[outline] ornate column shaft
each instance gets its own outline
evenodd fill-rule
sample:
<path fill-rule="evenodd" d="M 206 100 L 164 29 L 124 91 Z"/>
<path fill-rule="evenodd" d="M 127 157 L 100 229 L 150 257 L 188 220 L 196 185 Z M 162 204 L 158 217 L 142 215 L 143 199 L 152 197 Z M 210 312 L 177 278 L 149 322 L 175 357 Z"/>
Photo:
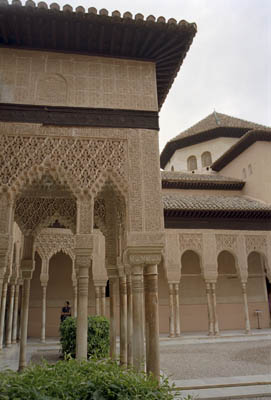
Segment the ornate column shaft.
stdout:
<path fill-rule="evenodd" d="M 41 333 L 41 342 L 44 343 L 45 343 L 46 339 L 46 299 L 47 285 L 48 284 L 44 283 L 42 285 L 42 316 Z"/>
<path fill-rule="evenodd" d="M 144 273 L 144 278 L 146 281 L 146 323 L 146 341 L 148 341 L 148 350 L 146 362 L 147 368 L 147 373 L 152 373 L 159 381 L 160 373 L 160 363 L 159 340 L 159 320 L 158 297 L 158 274 L 157 265 L 146 265 Z"/>
<path fill-rule="evenodd" d="M 106 290 L 105 286 L 101 286 L 100 289 L 101 305 L 101 315 L 104 316 L 106 315 Z"/>
<path fill-rule="evenodd" d="M 143 306 L 144 302 L 143 291 L 143 265 L 132 265 L 132 281 L 133 303 L 133 365 L 136 371 L 140 371 L 144 362 L 144 340 L 143 325 L 144 321 Z"/>
<path fill-rule="evenodd" d="M 174 303 L 174 290 L 173 283 L 169 283 L 169 314 L 170 312 L 169 319 L 169 337 L 173 338 L 174 336 L 175 338 L 175 322 Z"/>
<path fill-rule="evenodd" d="M 132 366 L 133 364 L 133 350 L 132 346 L 133 336 L 133 304 L 132 285 L 132 281 L 131 274 L 129 273 L 126 278 L 127 282 L 127 362 L 128 366 Z"/>
<path fill-rule="evenodd" d="M 30 286 L 30 282 L 32 275 L 32 273 L 27 274 L 23 272 L 23 285 L 22 294 L 21 327 L 21 337 L 20 342 L 19 365 L 19 371 L 23 370 L 27 365 L 26 353 L 27 347 L 27 339 L 28 317 L 29 308 Z"/>
<path fill-rule="evenodd" d="M 3 341 L 5 325 L 5 317 L 6 305 L 7 291 L 8 285 L 7 281 L 4 281 L 2 288 L 2 296 L 1 305 L 0 324 L 0 351 L 3 347 Z"/>
<path fill-rule="evenodd" d="M 179 337 L 181 333 L 180 328 L 180 313 L 179 288 L 179 283 L 175 283 L 174 286 L 175 307 L 175 332 L 177 337 Z"/>
<path fill-rule="evenodd" d="M 91 261 L 89 253 L 85 255 L 76 255 L 76 262 L 79 273 L 78 282 L 78 313 L 77 320 L 76 343 L 76 358 L 81 359 L 87 359 L 87 345 L 88 323 L 88 293 L 89 273 L 89 269 Z"/>
<path fill-rule="evenodd" d="M 216 304 L 216 285 L 215 283 L 211 283 L 212 302 L 213 309 L 214 325 L 214 335 L 219 335 L 219 328 L 217 315 Z"/>
<path fill-rule="evenodd" d="M 100 288 L 99 286 L 95 286 L 95 314 L 97 315 L 101 315 L 101 304 L 100 299 L 101 301 L 100 294 Z"/>
<path fill-rule="evenodd" d="M 127 365 L 127 293 L 126 276 L 124 276 L 126 275 L 120 276 L 119 280 L 120 302 L 120 364 L 123 365 Z"/>
<path fill-rule="evenodd" d="M 19 298 L 19 294 L 20 286 L 21 285 L 17 284 L 15 286 L 14 306 L 13 318 L 12 329 L 12 344 L 16 344 L 17 342 L 18 321 L 18 312 Z"/>
<path fill-rule="evenodd" d="M 110 299 L 110 357 L 115 360 L 116 354 L 116 326 L 117 306 L 117 300 L 118 282 L 118 278 L 116 277 L 109 277 Z"/>
<path fill-rule="evenodd" d="M 12 335 L 12 324 L 13 320 L 14 302 L 15 289 L 15 285 L 13 282 L 10 286 L 9 299 L 8 313 L 7 322 L 6 341 L 6 345 L 7 347 L 11 347 Z"/>
<path fill-rule="evenodd" d="M 245 322 L 245 333 L 249 334 L 251 330 L 250 324 L 249 313 L 248 304 L 247 293 L 246 282 L 242 282 L 242 290 L 244 306 Z"/>
<path fill-rule="evenodd" d="M 207 299 L 208 315 L 208 334 L 209 336 L 213 336 L 214 334 L 214 328 L 213 309 L 212 305 L 211 288 L 211 283 L 207 282 L 206 283 L 206 295 Z"/>

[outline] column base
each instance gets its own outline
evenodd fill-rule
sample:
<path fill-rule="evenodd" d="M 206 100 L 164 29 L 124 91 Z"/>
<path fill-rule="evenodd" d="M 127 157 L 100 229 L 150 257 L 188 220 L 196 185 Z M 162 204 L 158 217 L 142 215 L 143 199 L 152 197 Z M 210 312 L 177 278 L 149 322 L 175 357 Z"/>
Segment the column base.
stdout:
<path fill-rule="evenodd" d="M 216 332 L 215 331 L 214 336 L 219 337 L 220 336 L 220 332 Z"/>
<path fill-rule="evenodd" d="M 175 338 L 177 336 L 175 334 L 171 334 L 167 337 L 171 338 Z"/>
<path fill-rule="evenodd" d="M 251 330 L 245 330 L 245 334 L 251 334 Z"/>
<path fill-rule="evenodd" d="M 176 334 L 176 337 L 181 337 L 181 333 L 177 333 L 179 334 Z"/>
<path fill-rule="evenodd" d="M 17 344 L 17 341 L 14 341 L 13 339 L 12 344 Z"/>
<path fill-rule="evenodd" d="M 208 336 L 214 336 L 214 332 L 208 332 Z"/>

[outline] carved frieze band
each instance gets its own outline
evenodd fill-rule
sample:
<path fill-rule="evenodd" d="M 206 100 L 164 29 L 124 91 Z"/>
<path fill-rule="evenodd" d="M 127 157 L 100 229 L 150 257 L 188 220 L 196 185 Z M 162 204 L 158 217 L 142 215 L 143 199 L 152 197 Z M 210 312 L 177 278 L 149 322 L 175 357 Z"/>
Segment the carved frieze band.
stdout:
<path fill-rule="evenodd" d="M 131 110 L 111 109 L 93 108 L 63 107 L 40 106 L 0 103 L 0 121 L 11 122 L 38 123 L 46 125 L 77 126 L 99 127 L 114 128 L 127 128 L 144 129 L 159 130 L 158 113 L 153 111 L 141 111 Z"/>

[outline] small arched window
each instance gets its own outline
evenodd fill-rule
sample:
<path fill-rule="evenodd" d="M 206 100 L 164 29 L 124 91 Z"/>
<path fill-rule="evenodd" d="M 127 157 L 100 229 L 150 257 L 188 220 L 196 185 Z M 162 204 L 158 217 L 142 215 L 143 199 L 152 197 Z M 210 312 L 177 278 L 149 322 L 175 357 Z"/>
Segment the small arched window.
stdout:
<path fill-rule="evenodd" d="M 252 175 L 252 166 L 250 163 L 248 166 L 248 171 L 249 175 Z"/>
<path fill-rule="evenodd" d="M 171 166 L 171 171 L 174 171 L 174 166 Z"/>
<path fill-rule="evenodd" d="M 187 167 L 188 171 L 196 170 L 197 168 L 197 160 L 195 156 L 190 156 L 187 160 Z"/>
<path fill-rule="evenodd" d="M 209 151 L 205 151 L 207 152 L 202 153 L 201 158 L 202 167 L 207 167 L 211 165 L 212 164 L 212 160 L 211 153 Z"/>

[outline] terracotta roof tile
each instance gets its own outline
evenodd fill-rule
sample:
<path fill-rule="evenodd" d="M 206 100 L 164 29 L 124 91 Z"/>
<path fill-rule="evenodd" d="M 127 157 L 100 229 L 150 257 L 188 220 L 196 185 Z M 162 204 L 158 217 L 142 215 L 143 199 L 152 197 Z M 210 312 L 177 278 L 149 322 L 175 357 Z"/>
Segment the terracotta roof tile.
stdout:
<path fill-rule="evenodd" d="M 164 210 L 195 210 L 234 211 L 271 211 L 271 205 L 266 204 L 256 200 L 240 196 L 222 196 L 214 195 L 216 196 L 192 195 L 186 195 L 174 193 L 175 194 L 167 194 L 162 196 L 163 200 Z"/>

